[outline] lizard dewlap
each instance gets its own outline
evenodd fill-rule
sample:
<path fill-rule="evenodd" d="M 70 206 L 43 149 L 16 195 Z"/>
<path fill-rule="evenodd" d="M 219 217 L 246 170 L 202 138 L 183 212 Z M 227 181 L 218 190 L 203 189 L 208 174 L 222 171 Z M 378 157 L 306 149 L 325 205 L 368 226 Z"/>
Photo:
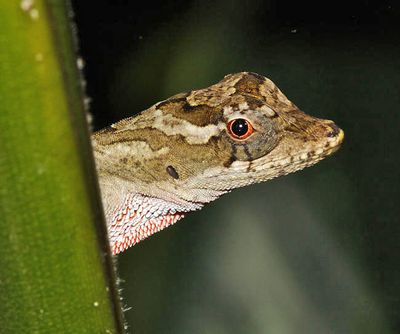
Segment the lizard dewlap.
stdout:
<path fill-rule="evenodd" d="M 178 94 L 149 108 L 136 116 L 125 119 L 93 134 L 92 139 L 103 204 L 107 221 L 109 238 L 113 254 L 117 254 L 154 233 L 176 222 L 187 212 L 201 209 L 203 205 L 236 188 L 264 181 L 311 166 L 337 150 L 344 139 L 344 133 L 332 121 L 315 118 L 300 111 L 276 86 L 271 80 L 254 73 L 243 72 L 228 75 L 220 82 L 207 88 Z"/>

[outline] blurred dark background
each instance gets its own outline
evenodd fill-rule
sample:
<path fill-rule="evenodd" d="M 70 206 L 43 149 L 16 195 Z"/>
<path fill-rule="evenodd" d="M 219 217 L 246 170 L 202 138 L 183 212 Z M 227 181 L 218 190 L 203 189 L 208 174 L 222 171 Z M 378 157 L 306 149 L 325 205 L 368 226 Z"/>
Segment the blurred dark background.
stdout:
<path fill-rule="evenodd" d="M 293 102 L 309 114 L 333 120 L 345 130 L 346 138 L 342 149 L 333 157 L 305 171 L 279 179 L 235 191 L 164 231 L 139 244 L 118 257 L 122 293 L 127 307 L 126 318 L 133 333 L 400 333 L 400 179 L 399 175 L 400 75 L 400 5 L 398 1 L 359 0 L 353 1 L 227 1 L 159 1 L 139 2 L 121 1 L 73 1 L 81 52 L 86 64 L 87 93 L 92 99 L 91 108 L 96 129 L 127 116 L 132 115 L 175 93 L 205 87 L 220 80 L 225 74 L 244 70 L 253 71 L 271 78 Z"/>

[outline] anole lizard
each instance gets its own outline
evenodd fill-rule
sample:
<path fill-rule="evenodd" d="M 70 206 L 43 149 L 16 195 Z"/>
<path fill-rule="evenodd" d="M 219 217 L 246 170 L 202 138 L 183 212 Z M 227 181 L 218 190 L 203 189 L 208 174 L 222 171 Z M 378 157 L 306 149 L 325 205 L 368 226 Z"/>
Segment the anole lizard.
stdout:
<path fill-rule="evenodd" d="M 300 111 L 276 86 L 271 80 L 254 73 L 244 72 L 228 75 L 220 82 L 207 88 L 178 94 L 149 108 L 136 116 L 125 119 L 93 134 L 92 141 L 112 252 L 116 255 L 147 237 L 176 222 L 188 212 L 200 209 L 203 205 L 236 188 L 264 181 L 311 166 L 337 150 L 344 138 L 344 133 L 332 121 L 315 118 Z"/>

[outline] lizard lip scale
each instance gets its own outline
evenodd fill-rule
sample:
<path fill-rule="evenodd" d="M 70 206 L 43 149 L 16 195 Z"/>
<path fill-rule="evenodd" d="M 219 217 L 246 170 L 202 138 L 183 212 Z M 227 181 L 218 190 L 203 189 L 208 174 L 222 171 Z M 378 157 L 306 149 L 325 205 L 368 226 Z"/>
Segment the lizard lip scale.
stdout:
<path fill-rule="evenodd" d="M 296 171 L 312 165 L 338 150 L 344 138 L 344 132 L 331 121 L 315 118 L 304 113 L 284 95 L 272 81 L 256 73 L 243 72 L 228 75 L 221 81 L 207 88 L 178 94 L 156 104 L 135 116 L 120 121 L 92 135 L 92 142 L 112 253 L 117 254 L 184 217 L 185 213 L 200 209 L 207 203 L 236 188 L 264 181 Z"/>

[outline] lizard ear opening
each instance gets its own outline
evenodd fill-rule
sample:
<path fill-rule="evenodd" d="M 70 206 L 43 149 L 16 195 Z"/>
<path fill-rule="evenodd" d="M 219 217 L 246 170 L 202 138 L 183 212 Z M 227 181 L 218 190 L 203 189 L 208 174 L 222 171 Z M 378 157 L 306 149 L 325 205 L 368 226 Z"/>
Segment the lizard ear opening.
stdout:
<path fill-rule="evenodd" d="M 230 120 L 227 127 L 228 131 L 228 132 L 232 138 L 239 140 L 244 140 L 246 139 L 254 133 L 254 129 L 252 125 L 248 120 L 241 118 Z"/>
<path fill-rule="evenodd" d="M 175 179 L 179 179 L 179 175 L 173 166 L 169 165 L 166 168 L 167 173 L 173 178 Z"/>

